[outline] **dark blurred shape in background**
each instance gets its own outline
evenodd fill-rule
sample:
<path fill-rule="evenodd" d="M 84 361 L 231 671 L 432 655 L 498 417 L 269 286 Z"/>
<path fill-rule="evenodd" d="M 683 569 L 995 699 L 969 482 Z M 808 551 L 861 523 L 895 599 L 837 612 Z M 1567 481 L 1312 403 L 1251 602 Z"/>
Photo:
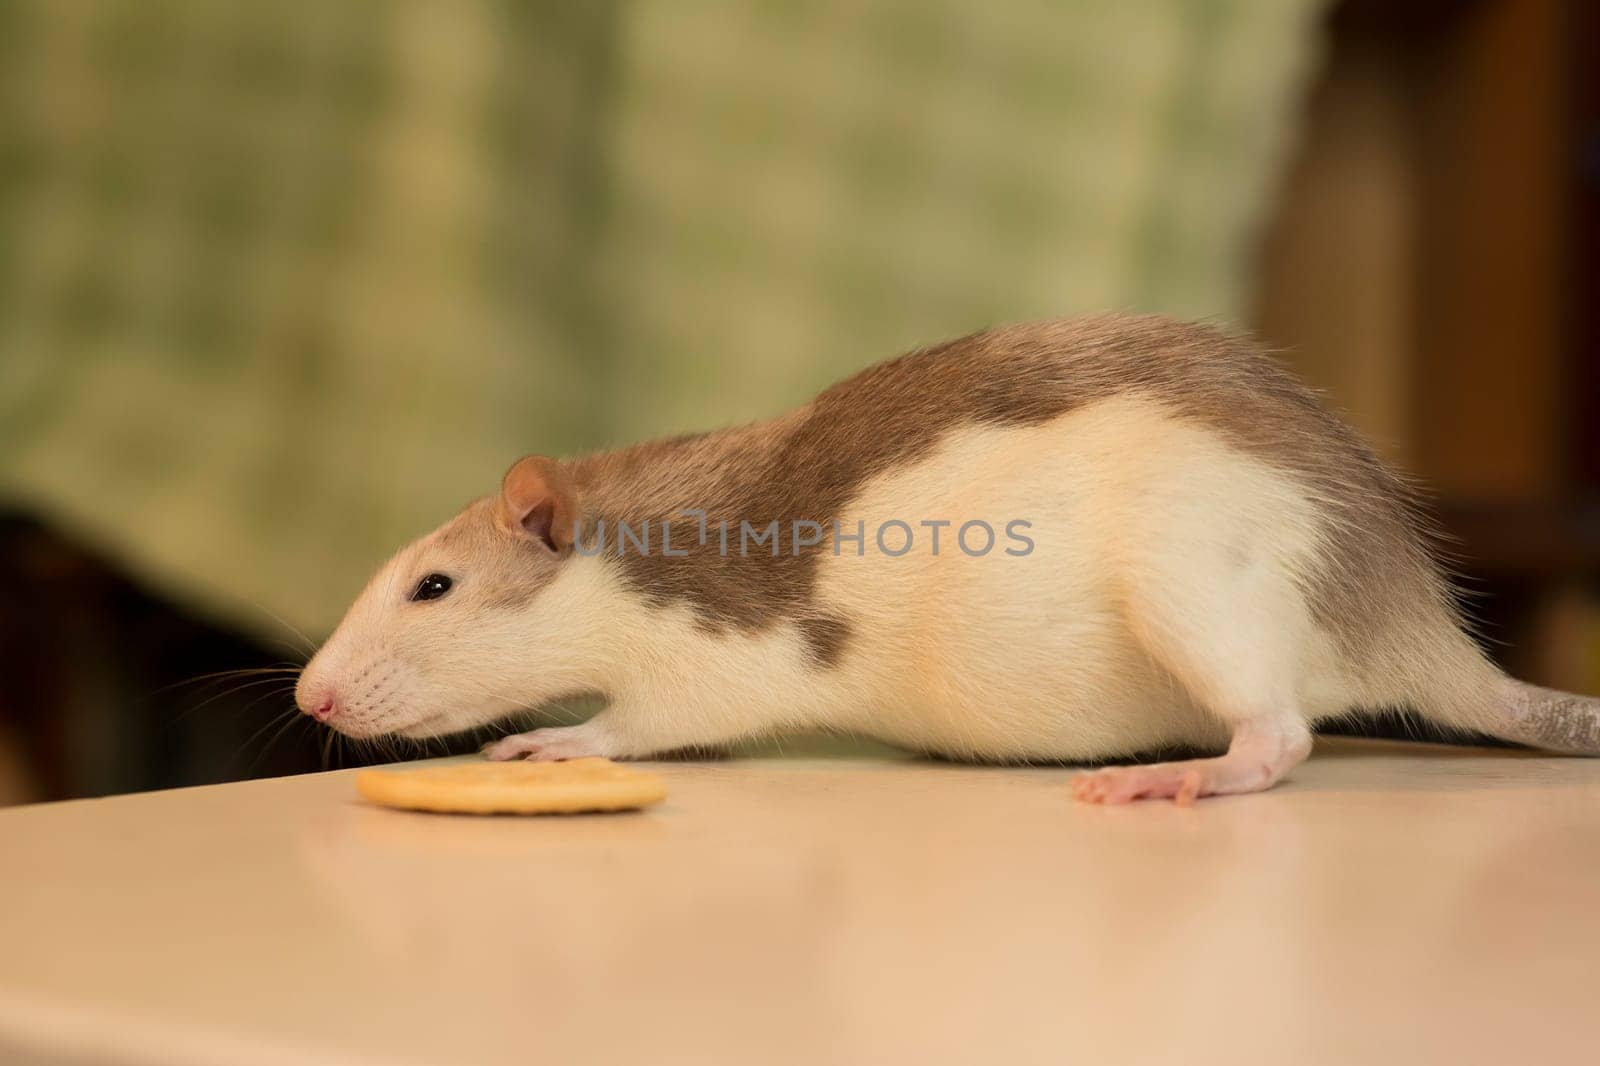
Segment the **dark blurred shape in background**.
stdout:
<path fill-rule="evenodd" d="M 570 451 L 766 415 L 881 357 L 997 322 L 1101 309 L 1143 309 L 1252 324 L 1394 458 L 1431 485 L 1494 650 L 1526 677 L 1600 691 L 1600 550 L 1597 287 L 1597 27 L 1579 0 L 1029 2 L 673 3 L 276 3 L 0 1 L 0 582 L 0 803 L 156 787 L 361 761 L 289 712 L 289 672 L 386 553 L 488 489 L 517 454 Z"/>

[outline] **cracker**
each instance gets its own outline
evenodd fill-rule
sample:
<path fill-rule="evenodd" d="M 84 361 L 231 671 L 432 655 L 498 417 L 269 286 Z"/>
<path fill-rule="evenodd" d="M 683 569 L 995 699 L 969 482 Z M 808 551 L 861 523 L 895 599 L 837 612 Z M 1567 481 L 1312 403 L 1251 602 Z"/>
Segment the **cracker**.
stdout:
<path fill-rule="evenodd" d="M 356 789 L 366 800 L 389 807 L 446 813 L 495 814 L 555 814 L 636 809 L 659 803 L 665 796 L 665 784 L 658 775 L 611 763 L 609 759 L 595 757 L 559 762 L 487 762 L 444 765 L 402 771 L 368 770 L 356 775 Z"/>

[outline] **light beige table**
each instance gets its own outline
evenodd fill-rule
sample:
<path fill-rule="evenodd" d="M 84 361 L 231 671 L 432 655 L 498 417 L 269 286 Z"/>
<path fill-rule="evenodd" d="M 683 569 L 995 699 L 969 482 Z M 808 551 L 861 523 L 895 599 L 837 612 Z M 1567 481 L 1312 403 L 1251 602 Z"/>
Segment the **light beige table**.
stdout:
<path fill-rule="evenodd" d="M 672 795 L 653 813 L 556 819 L 474 819 L 407 814 L 363 807 L 348 772 L 0 811 L 0 1062 L 227 1063 L 1080 1063 L 1600 1062 L 1600 761 L 1327 740 L 1288 785 L 1262 796 L 1101 810 L 1068 802 L 1065 771 L 959 767 L 919 762 L 767 759 L 661 765 Z"/>

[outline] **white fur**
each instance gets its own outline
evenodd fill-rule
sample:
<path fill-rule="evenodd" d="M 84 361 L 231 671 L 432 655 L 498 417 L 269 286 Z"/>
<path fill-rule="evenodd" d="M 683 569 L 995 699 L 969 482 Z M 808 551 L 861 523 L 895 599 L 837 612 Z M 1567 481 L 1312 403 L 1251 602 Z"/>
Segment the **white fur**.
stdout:
<path fill-rule="evenodd" d="M 1203 426 L 1177 419 L 1149 400 L 1129 396 L 1097 403 L 1034 429 L 969 428 L 949 436 L 925 462 L 875 479 L 850 509 L 845 527 L 864 517 L 869 529 L 887 517 L 1032 522 L 1033 553 L 1016 558 L 997 551 L 976 559 L 925 543 L 901 559 L 842 554 L 822 564 L 821 598 L 853 621 L 853 635 L 837 681 L 872 693 L 849 704 L 845 724 L 907 744 L 959 754 L 1079 758 L 1146 750 L 1174 742 L 1222 744 L 1240 718 L 1290 714 L 1300 717 L 1339 708 L 1344 686 L 1328 638 L 1313 625 L 1296 577 L 1313 567 L 1320 530 L 1316 510 L 1293 481 L 1228 445 Z"/>

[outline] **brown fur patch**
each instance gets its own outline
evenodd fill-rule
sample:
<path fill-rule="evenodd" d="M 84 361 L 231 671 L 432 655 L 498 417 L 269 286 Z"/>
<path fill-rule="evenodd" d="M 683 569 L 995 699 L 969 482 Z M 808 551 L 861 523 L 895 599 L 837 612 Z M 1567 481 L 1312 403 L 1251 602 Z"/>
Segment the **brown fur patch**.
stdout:
<path fill-rule="evenodd" d="M 926 456 L 950 430 L 965 424 L 1034 426 L 1094 401 L 1129 392 L 1146 394 L 1300 480 L 1339 532 L 1326 549 L 1326 570 L 1305 589 L 1316 617 L 1357 660 L 1380 653 L 1394 628 L 1452 608 L 1417 533 L 1408 489 L 1309 391 L 1256 345 L 1217 329 L 1163 318 L 1105 315 L 988 330 L 881 363 L 827 390 L 799 411 L 747 427 L 658 441 L 569 461 L 588 541 L 604 521 L 608 556 L 615 556 L 617 523 L 651 524 L 653 543 L 648 555 L 630 549 L 615 560 L 627 582 L 656 603 L 687 602 L 710 628 L 760 629 L 784 619 L 797 622 L 819 664 L 836 663 L 847 641 L 847 619 L 818 620 L 812 598 L 818 559 L 828 540 L 794 555 L 787 543 L 775 558 L 765 546 L 740 556 L 736 539 L 723 555 L 715 531 L 720 520 L 762 528 L 776 519 L 785 537 L 795 521 L 813 521 L 827 529 L 869 478 Z M 684 508 L 704 508 L 709 534 L 701 544 L 699 520 L 678 515 Z M 669 525 L 671 547 L 688 555 L 670 558 L 659 549 L 659 529 Z"/>
<path fill-rule="evenodd" d="M 841 618 L 833 614 L 805 617 L 799 620 L 798 627 L 814 659 L 823 667 L 832 666 L 839 660 L 850 635 L 850 625 Z"/>

